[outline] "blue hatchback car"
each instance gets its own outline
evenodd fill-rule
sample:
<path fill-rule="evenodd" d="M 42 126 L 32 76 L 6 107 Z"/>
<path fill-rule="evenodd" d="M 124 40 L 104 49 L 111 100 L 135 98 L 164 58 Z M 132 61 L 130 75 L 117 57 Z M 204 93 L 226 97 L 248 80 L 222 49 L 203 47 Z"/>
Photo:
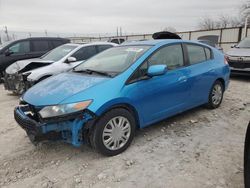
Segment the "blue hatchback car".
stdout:
<path fill-rule="evenodd" d="M 169 117 L 195 107 L 205 104 L 210 108 L 217 108 L 221 104 L 224 92 L 228 86 L 229 82 L 230 69 L 222 53 L 214 48 L 201 43 L 174 39 L 176 40 L 158 40 L 134 42 L 109 49 L 95 56 L 76 67 L 72 71 L 54 76 L 39 83 L 27 91 L 21 98 L 20 105 L 15 108 L 14 115 L 17 122 L 27 133 L 32 142 L 38 142 L 44 140 L 62 140 L 78 146 L 84 143 L 90 143 L 98 152 L 109 156 L 116 155 L 124 151 L 130 144 L 137 128 L 143 128 Z"/>

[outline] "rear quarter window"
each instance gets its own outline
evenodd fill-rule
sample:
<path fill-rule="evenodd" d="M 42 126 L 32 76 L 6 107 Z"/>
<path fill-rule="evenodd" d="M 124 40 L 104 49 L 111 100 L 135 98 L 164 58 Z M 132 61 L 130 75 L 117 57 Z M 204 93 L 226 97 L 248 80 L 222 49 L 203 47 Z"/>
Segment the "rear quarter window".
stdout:
<path fill-rule="evenodd" d="M 194 64 L 199 63 L 205 61 L 206 61 L 207 57 L 206 59 L 206 54 L 204 48 L 204 47 L 198 45 L 194 45 L 188 44 L 185 46 L 187 46 L 187 50 L 189 58 L 189 62 L 191 65 Z"/>
<path fill-rule="evenodd" d="M 209 60 L 213 58 L 212 53 L 210 49 L 205 47 L 204 50 L 205 48 L 206 59 Z"/>

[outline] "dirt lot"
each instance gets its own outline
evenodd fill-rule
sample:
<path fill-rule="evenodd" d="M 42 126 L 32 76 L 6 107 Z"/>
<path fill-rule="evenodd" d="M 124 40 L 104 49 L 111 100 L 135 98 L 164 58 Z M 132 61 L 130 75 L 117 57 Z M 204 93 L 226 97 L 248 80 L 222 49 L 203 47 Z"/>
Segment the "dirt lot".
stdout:
<path fill-rule="evenodd" d="M 25 133 L 15 122 L 13 118 L 13 107 L 18 104 L 18 97 L 5 92 L 2 85 L 0 85 L 0 165 L 0 187 L 105 187 L 165 187 L 178 188 L 209 187 L 213 188 L 230 187 L 234 188 L 243 187 L 243 151 L 244 139 L 246 127 L 250 118 L 250 79 L 246 78 L 232 78 L 229 89 L 225 94 L 224 100 L 221 107 L 215 110 L 210 110 L 200 107 L 167 120 L 145 129 L 138 131 L 133 143 L 127 151 L 115 157 L 105 157 L 97 153 L 87 146 L 79 148 L 75 148 L 70 145 L 62 143 L 43 143 L 36 147 L 30 143 Z"/>

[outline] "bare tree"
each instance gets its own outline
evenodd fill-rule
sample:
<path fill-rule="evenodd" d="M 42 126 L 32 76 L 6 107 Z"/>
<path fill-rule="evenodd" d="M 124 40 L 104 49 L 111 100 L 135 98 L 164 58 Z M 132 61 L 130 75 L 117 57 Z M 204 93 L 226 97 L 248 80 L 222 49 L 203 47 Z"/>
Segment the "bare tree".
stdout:
<path fill-rule="evenodd" d="M 249 21 L 248 25 L 250 25 L 250 0 L 248 0 L 240 6 L 239 11 L 239 16 L 234 16 L 222 15 L 217 19 L 212 19 L 208 17 L 203 17 L 198 24 L 198 27 L 201 29 L 214 29 L 231 27 L 235 27 L 244 26 L 246 18 L 249 17 L 248 21 Z"/>
<path fill-rule="evenodd" d="M 218 21 L 220 29 L 221 28 L 225 28 L 229 26 L 230 26 L 230 17 L 226 15 L 222 15 L 219 17 L 219 21 Z"/>
<path fill-rule="evenodd" d="M 215 29 L 216 25 L 216 22 L 212 19 L 208 17 L 204 17 L 200 20 L 199 24 L 198 24 L 200 29 L 208 30 L 213 29 Z"/>
<path fill-rule="evenodd" d="M 167 27 L 166 27 L 162 30 L 164 31 L 168 31 L 174 33 L 178 32 L 177 31 L 174 27 L 169 26 Z"/>
<path fill-rule="evenodd" d="M 230 26 L 233 27 L 239 27 L 243 25 L 243 24 L 240 18 L 236 17 L 232 17 L 230 20 Z"/>
<path fill-rule="evenodd" d="M 247 17 L 250 17 L 250 1 L 247 1 L 241 5 L 240 10 L 241 22 L 243 26 Z M 249 22 L 248 25 L 250 24 Z"/>

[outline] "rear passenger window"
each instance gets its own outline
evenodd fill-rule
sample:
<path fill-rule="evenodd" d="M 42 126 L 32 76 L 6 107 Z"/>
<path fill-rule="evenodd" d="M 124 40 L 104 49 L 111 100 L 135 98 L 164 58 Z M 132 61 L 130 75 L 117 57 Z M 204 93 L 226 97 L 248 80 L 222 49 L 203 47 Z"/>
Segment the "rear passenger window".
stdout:
<path fill-rule="evenodd" d="M 32 41 L 33 45 L 33 51 L 48 51 L 49 49 L 49 45 L 48 41 L 44 41 L 40 40 L 41 41 Z"/>
<path fill-rule="evenodd" d="M 205 48 L 206 59 L 208 59 L 206 60 L 212 59 L 211 50 L 209 48 Z"/>
<path fill-rule="evenodd" d="M 95 46 L 86 46 L 88 47 L 84 47 L 80 49 L 71 56 L 74 57 L 78 60 L 76 61 L 85 60 L 86 60 L 91 57 L 95 55 L 97 53 L 96 50 Z"/>
<path fill-rule="evenodd" d="M 99 45 L 97 46 L 98 52 L 101 52 L 112 47 L 111 45 Z"/>
<path fill-rule="evenodd" d="M 194 64 L 199 63 L 205 61 L 206 61 L 206 57 L 204 47 L 197 45 L 193 45 L 187 44 L 186 47 L 187 45 L 187 49 L 189 57 L 189 61 L 191 65 Z"/>

